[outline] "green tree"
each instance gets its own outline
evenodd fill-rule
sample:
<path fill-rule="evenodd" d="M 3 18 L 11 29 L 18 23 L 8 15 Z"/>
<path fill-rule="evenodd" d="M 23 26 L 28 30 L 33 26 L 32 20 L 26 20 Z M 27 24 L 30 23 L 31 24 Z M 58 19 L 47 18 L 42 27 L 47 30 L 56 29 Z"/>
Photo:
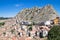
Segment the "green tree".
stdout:
<path fill-rule="evenodd" d="M 52 26 L 54 27 L 49 31 L 48 36 L 48 40 L 60 40 L 60 26 L 58 25 L 54 25 L 56 26 Z"/>
<path fill-rule="evenodd" d="M 0 27 L 4 25 L 5 23 L 4 22 L 0 22 Z"/>

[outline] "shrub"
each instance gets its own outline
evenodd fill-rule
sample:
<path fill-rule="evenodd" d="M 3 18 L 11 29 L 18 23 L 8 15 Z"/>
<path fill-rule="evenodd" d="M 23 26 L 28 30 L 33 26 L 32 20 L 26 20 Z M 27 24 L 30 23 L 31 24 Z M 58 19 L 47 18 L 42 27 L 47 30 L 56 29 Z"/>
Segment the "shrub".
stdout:
<path fill-rule="evenodd" d="M 32 17 L 29 19 L 33 19 L 33 15 Z"/>
<path fill-rule="evenodd" d="M 37 23 L 33 22 L 31 23 L 34 25 Z"/>
<path fill-rule="evenodd" d="M 4 37 L 6 34 L 6 32 L 3 32 Z"/>
<path fill-rule="evenodd" d="M 30 25 L 29 30 L 32 31 L 32 26 L 31 27 Z"/>
<path fill-rule="evenodd" d="M 48 32 L 48 40 L 60 40 L 60 26 L 55 25 L 56 26 L 52 26 L 54 27 Z"/>
<path fill-rule="evenodd" d="M 11 33 L 14 34 L 15 30 L 13 29 L 12 28 Z"/>
<path fill-rule="evenodd" d="M 2 22 L 1 21 L 0 25 L 4 25 L 6 23 Z"/>
<path fill-rule="evenodd" d="M 5 23 L 4 22 L 0 22 L 0 27 L 4 25 Z"/>

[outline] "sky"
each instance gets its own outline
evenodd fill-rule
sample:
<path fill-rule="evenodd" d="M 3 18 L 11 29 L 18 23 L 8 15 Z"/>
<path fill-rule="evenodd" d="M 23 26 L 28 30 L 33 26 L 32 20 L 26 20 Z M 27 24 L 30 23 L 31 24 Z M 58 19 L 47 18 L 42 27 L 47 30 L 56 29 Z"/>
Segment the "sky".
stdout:
<path fill-rule="evenodd" d="M 31 8 L 35 6 L 40 7 L 42 7 L 49 4 L 53 6 L 53 7 L 56 11 L 58 14 L 59 16 L 60 14 L 60 0 L 0 0 L 0 17 L 13 17 L 23 9 L 26 8 Z"/>

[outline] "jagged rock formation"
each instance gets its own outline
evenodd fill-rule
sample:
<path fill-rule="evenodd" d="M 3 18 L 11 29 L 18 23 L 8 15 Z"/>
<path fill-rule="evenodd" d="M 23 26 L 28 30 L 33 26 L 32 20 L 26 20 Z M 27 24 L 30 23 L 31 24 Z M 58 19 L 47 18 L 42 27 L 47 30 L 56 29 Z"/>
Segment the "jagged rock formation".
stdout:
<path fill-rule="evenodd" d="M 36 7 L 29 9 L 31 8 L 24 9 L 20 12 L 14 17 L 10 19 L 4 21 L 5 23 L 5 25 L 4 26 L 0 28 L 0 40 L 7 40 L 5 39 L 10 40 L 11 40 L 11 38 L 15 36 L 19 39 L 21 37 L 18 37 L 18 33 L 21 32 L 21 29 L 20 30 L 21 26 L 24 26 L 19 24 L 19 23 L 23 21 L 32 22 L 39 23 L 37 22 L 42 22 L 43 21 L 44 22 L 48 20 L 51 20 L 58 16 L 56 12 L 55 11 L 52 6 L 48 5 L 47 6 L 40 8 Z M 26 31 L 22 31 L 24 33 L 26 33 Z M 27 38 L 25 35 L 24 38 Z M 22 39 L 23 39 L 23 38 L 22 37 Z M 38 39 L 38 38 L 37 37 L 37 39 Z M 32 40 L 33 40 L 33 39 L 32 38 Z"/>
<path fill-rule="evenodd" d="M 58 16 L 56 12 L 51 5 L 47 5 L 47 6 L 41 8 L 35 7 L 30 9 L 30 8 L 25 9 L 20 12 L 16 15 L 16 18 L 19 20 L 29 21 L 36 22 L 40 22 L 44 21 L 42 22 L 49 20 L 51 20 Z"/>

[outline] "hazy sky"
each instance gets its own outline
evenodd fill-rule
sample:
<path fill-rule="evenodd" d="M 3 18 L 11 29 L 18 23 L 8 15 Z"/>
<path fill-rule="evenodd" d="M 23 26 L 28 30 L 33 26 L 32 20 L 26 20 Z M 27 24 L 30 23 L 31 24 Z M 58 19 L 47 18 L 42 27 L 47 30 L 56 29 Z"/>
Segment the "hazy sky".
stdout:
<path fill-rule="evenodd" d="M 31 8 L 35 6 L 41 7 L 47 5 L 47 4 L 51 4 L 59 15 L 60 15 L 60 0 L 0 0 L 0 17 L 3 17 L 1 16 L 5 17 L 9 17 L 14 16 L 20 11 L 24 8 Z"/>

